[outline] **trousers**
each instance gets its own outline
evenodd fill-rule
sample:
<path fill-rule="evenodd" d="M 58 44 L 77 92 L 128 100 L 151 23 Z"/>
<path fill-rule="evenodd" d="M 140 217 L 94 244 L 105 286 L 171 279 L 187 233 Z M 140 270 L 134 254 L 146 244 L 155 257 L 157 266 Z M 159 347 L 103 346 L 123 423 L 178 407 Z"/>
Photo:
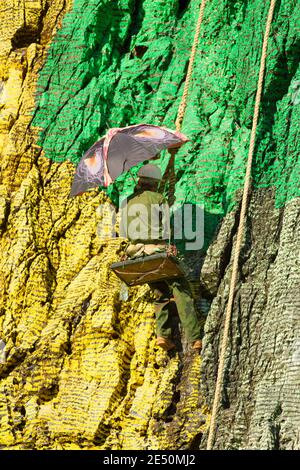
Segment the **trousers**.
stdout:
<path fill-rule="evenodd" d="M 170 298 L 173 296 L 175 301 L 180 321 L 184 330 L 188 342 L 193 342 L 196 340 L 201 338 L 201 329 L 191 292 L 187 280 L 179 278 L 175 280 L 154 282 L 149 285 L 157 292 L 158 296 L 157 300 L 155 302 L 155 311 L 156 319 L 157 335 L 168 339 L 172 339 L 172 326 L 171 315 L 169 309 Z"/>

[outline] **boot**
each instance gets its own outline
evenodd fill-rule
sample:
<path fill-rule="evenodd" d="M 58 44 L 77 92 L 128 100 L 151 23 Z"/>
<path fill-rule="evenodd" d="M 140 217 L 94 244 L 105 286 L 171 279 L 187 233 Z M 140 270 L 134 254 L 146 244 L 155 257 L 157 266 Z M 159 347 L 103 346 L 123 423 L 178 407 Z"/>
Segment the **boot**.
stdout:
<path fill-rule="evenodd" d="M 157 345 L 166 351 L 173 349 L 175 346 L 175 345 L 172 341 L 167 338 L 161 337 L 157 337 Z"/>
<path fill-rule="evenodd" d="M 202 347 L 202 343 L 201 339 L 199 339 L 195 341 L 192 344 L 192 349 L 201 351 Z"/>

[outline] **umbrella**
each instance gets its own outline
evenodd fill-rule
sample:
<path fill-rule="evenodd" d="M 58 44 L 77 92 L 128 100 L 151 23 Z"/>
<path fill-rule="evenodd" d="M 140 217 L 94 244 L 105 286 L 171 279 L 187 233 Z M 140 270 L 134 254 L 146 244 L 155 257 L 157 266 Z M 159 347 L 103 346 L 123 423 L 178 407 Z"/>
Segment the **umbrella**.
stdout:
<path fill-rule="evenodd" d="M 107 187 L 120 175 L 141 162 L 154 158 L 161 150 L 179 147 L 189 140 L 184 134 L 164 127 L 146 124 L 139 124 L 121 128 L 113 128 L 109 130 L 107 134 L 90 147 L 81 159 L 77 168 L 71 189 L 70 196 L 75 196 L 93 188 L 100 186 Z"/>

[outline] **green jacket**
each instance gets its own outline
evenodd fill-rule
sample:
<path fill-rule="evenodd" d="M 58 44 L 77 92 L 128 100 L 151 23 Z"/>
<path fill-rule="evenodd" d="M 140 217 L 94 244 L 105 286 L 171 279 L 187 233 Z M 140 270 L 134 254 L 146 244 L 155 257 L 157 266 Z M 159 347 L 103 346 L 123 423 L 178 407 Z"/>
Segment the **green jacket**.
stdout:
<path fill-rule="evenodd" d="M 168 207 L 165 199 L 160 193 L 146 190 L 136 194 L 132 198 L 128 199 L 126 204 L 121 208 L 121 234 L 126 237 L 131 241 L 135 243 L 156 243 L 156 242 L 169 239 L 169 220 Z"/>

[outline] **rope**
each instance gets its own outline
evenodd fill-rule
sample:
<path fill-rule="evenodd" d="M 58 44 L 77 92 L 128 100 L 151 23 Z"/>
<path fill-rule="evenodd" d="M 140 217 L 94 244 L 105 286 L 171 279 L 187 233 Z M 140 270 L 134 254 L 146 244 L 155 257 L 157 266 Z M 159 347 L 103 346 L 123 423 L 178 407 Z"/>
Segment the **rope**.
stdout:
<path fill-rule="evenodd" d="M 175 123 L 177 131 L 180 131 L 185 113 L 189 88 L 194 64 L 197 47 L 199 38 L 200 30 L 203 18 L 206 0 L 202 0 L 201 2 L 198 19 L 195 32 L 193 44 L 190 57 L 189 62 L 188 68 L 185 81 L 184 89 L 180 105 L 178 110 L 178 114 Z"/>
<path fill-rule="evenodd" d="M 247 165 L 243 194 L 239 223 L 235 250 L 233 264 L 228 301 L 226 310 L 224 331 L 221 348 L 213 406 L 207 445 L 207 450 L 211 450 L 213 445 L 216 431 L 216 420 L 221 393 L 221 389 L 223 384 L 225 359 L 226 350 L 233 303 L 234 293 L 237 280 L 239 256 L 240 255 L 241 245 L 245 222 L 245 218 L 251 181 L 251 171 L 255 142 L 258 119 L 264 78 L 268 41 L 276 0 L 271 0 L 267 20 L 262 49 L 258 82 L 255 103 L 253 120 L 250 141 Z"/>
<path fill-rule="evenodd" d="M 199 14 L 196 27 L 195 32 L 193 43 L 189 60 L 188 68 L 185 80 L 184 88 L 180 104 L 178 110 L 177 117 L 175 122 L 176 130 L 180 131 L 184 117 L 186 109 L 187 104 L 187 100 L 193 69 L 198 42 L 199 38 L 200 30 L 203 18 L 206 0 L 202 0 L 200 5 Z M 178 148 L 168 150 L 171 155 L 164 175 L 162 183 L 163 188 L 170 173 L 169 183 L 168 200 L 170 206 L 172 206 L 174 202 L 175 182 L 175 172 L 174 167 L 175 155 L 178 151 Z"/>

